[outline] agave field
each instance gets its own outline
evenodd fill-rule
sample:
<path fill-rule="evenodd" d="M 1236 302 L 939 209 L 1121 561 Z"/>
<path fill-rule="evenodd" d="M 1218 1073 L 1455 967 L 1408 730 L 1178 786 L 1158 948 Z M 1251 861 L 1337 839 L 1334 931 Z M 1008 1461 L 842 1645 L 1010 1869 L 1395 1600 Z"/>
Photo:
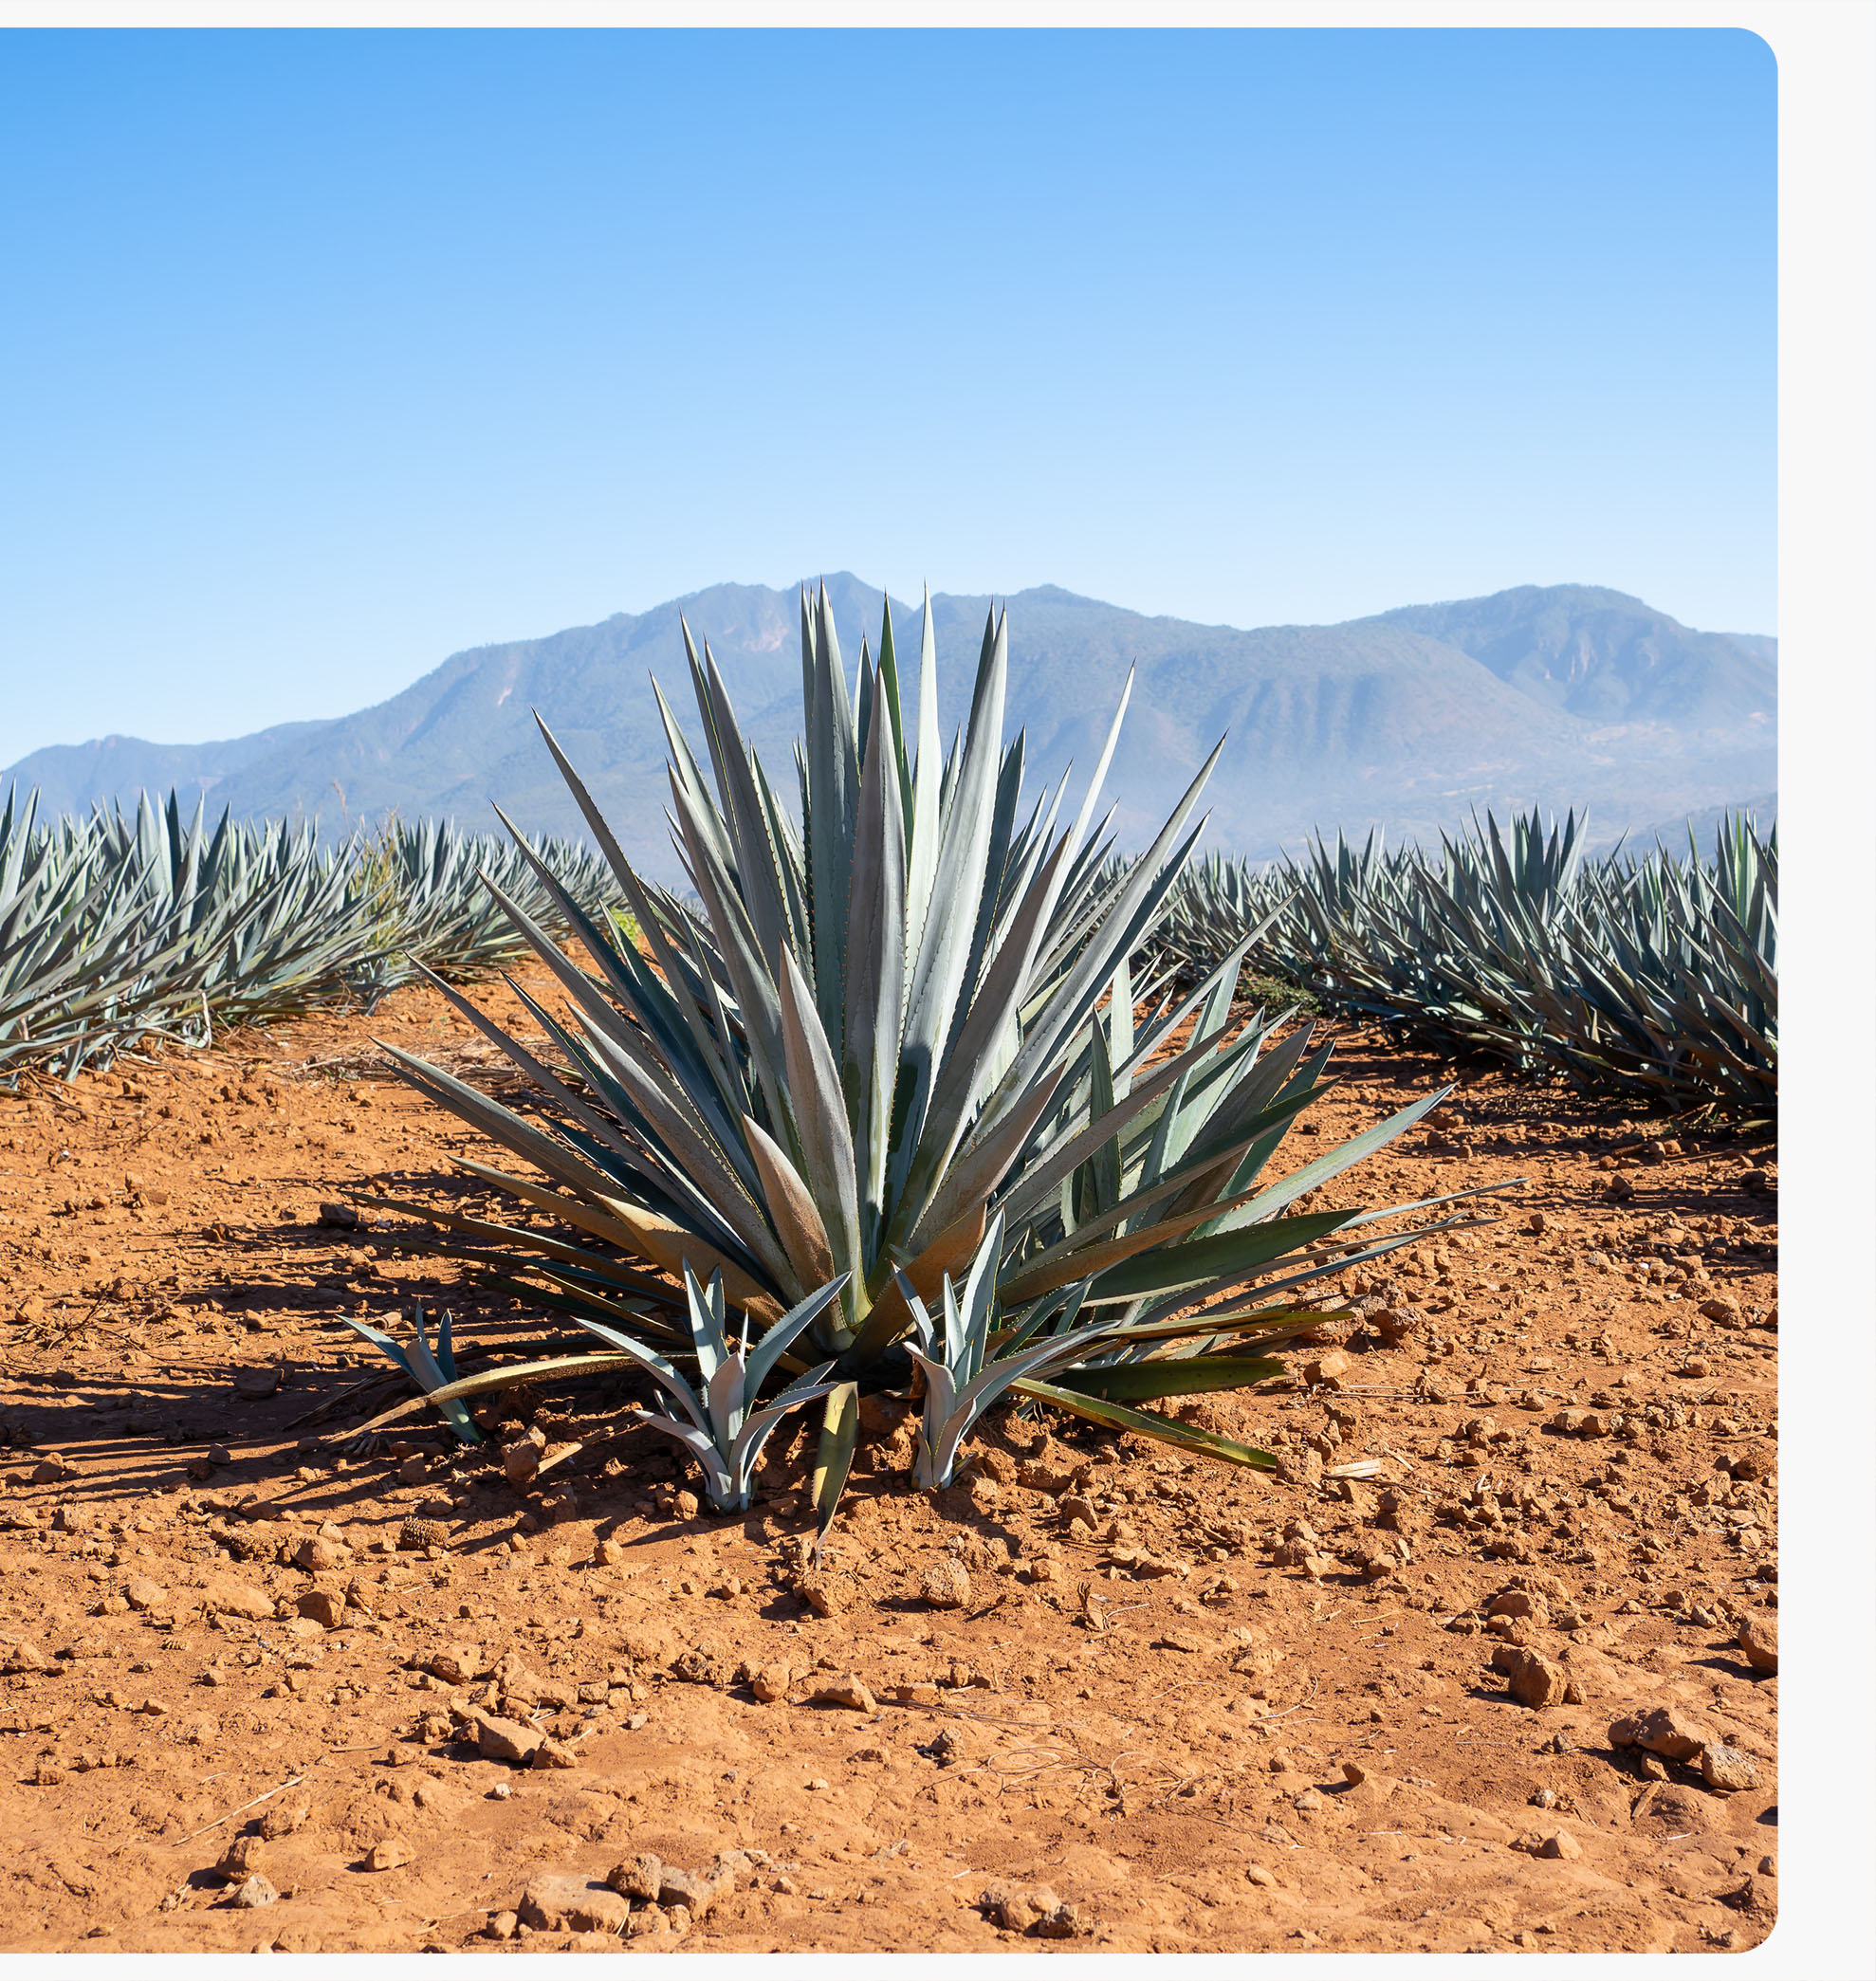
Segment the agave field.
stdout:
<path fill-rule="evenodd" d="M 1186 871 L 1152 946 L 1156 961 L 1196 975 L 1249 938 L 1256 965 L 1310 991 L 1325 1006 L 1396 1021 L 1407 1035 L 1455 1053 L 1488 1053 L 1527 1071 L 1559 1073 L 1581 1084 L 1623 1089 L 1676 1108 L 1768 1118 L 1775 1108 L 1777 1050 L 1777 845 L 1749 816 L 1726 818 L 1718 830 L 1713 854 L 1616 852 L 1586 860 L 1575 816 L 1547 829 L 1536 812 L 1502 832 L 1493 816 L 1432 853 L 1411 845 L 1388 853 L 1373 835 L 1360 847 L 1318 840 L 1306 858 L 1260 868 L 1215 856 Z"/>
<path fill-rule="evenodd" d="M 1437 1108 L 1442 1088 L 1271 1181 L 1271 1164 L 1320 1089 L 1330 1055 L 1296 1012 L 1249 1004 L 1246 962 L 1339 1009 L 1400 1021 L 1410 1035 L 1691 1106 L 1769 1111 L 1775 1093 L 1776 840 L 1728 820 L 1713 859 L 1580 855 L 1578 822 L 1487 821 L 1431 853 L 1317 843 L 1306 864 L 1189 863 L 1216 750 L 1143 856 L 1117 860 L 1098 810 L 1131 683 L 1074 814 L 1065 780 L 1024 803 L 1024 738 L 1003 736 L 1008 626 L 986 622 L 968 716 L 946 745 L 929 608 L 905 688 L 889 609 L 850 694 L 826 595 L 801 601 L 803 710 L 790 806 L 744 738 L 713 657 L 683 630 L 708 772 L 662 700 L 675 845 L 693 891 L 685 902 L 635 872 L 571 761 L 541 731 L 600 850 L 399 824 L 328 849 L 307 829 L 184 821 L 178 804 L 39 826 L 30 796 L 0 814 L 0 1067 L 100 1065 L 156 1038 L 203 1044 L 215 1027 L 347 999 L 365 1007 L 420 975 L 511 1063 L 526 1095 L 511 1107 L 400 1047 L 384 1048 L 403 1078 L 518 1165 L 460 1165 L 521 1214 L 504 1220 L 386 1196 L 361 1205 L 407 1219 L 406 1237 L 577 1329 L 546 1360 L 457 1375 L 447 1317 L 437 1349 L 360 1325 L 468 1442 L 478 1436 L 463 1400 L 524 1382 L 643 1374 L 659 1399 L 650 1420 L 690 1454 L 713 1507 L 746 1509 L 762 1443 L 790 1411 L 819 1406 L 817 1517 L 824 1539 L 846 1485 L 866 1394 L 920 1398 L 919 1478 L 945 1487 L 978 1418 L 1011 1395 L 1243 1466 L 1271 1466 L 1270 1455 L 1140 1405 L 1260 1384 L 1282 1373 L 1280 1351 L 1317 1324 L 1311 1285 L 1476 1220 L 1445 1197 L 1313 1209 L 1315 1194 Z M 524 1043 L 451 985 L 531 952 L 563 994 L 559 1012 L 508 980 L 540 1032 Z"/>
<path fill-rule="evenodd" d="M 393 822 L 377 833 L 322 847 L 312 828 L 222 821 L 207 833 L 201 804 L 186 818 L 174 793 L 161 810 L 140 795 L 137 810 L 39 822 L 36 793 L 10 793 L 0 814 L 0 1080 L 16 1080 L 22 1068 L 94 1069 L 159 1040 L 206 1046 L 219 1026 L 278 1018 L 325 1004 L 372 1003 L 423 964 L 450 977 L 478 976 L 522 945 L 487 889 L 484 874 L 506 883 L 551 921 L 558 911 L 520 851 L 506 840 L 463 834 L 447 825 Z M 603 916 L 610 891 L 603 868 L 585 848 L 554 839 L 527 849 L 589 912 Z"/>
<path fill-rule="evenodd" d="M 1045 1938 L 1120 1952 L 1738 1951 L 1770 1932 L 1777 1900 L 1775 843 L 1736 821 L 1712 856 L 1581 856 L 1578 822 L 1487 821 L 1433 853 L 1336 844 L 1276 871 L 1194 855 L 1210 762 L 1140 856 L 1117 857 L 1102 794 L 1128 696 L 1084 784 L 1025 792 L 1025 739 L 1003 733 L 1011 630 L 992 615 L 957 727 L 941 726 L 931 619 L 842 662 L 825 596 L 801 598 L 801 737 L 790 768 L 750 749 L 708 645 L 684 639 L 696 725 L 662 707 L 682 895 L 635 872 L 570 756 L 542 728 L 591 846 L 393 823 L 342 843 L 165 808 L 46 821 L 28 796 L 0 813 L 0 1826 L 7 1951 L 1007 1951 Z"/>

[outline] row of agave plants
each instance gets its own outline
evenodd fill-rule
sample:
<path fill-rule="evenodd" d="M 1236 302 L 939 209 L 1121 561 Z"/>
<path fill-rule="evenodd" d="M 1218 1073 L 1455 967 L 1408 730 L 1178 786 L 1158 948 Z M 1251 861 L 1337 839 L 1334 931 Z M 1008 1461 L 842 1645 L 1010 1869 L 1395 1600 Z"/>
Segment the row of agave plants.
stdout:
<path fill-rule="evenodd" d="M 207 831 L 200 800 L 188 816 L 174 794 L 159 807 L 140 794 L 136 809 L 40 820 L 36 792 L 11 793 L 0 812 L 0 1080 L 14 1080 L 28 1065 L 72 1073 L 163 1038 L 201 1046 L 220 1025 L 281 1018 L 334 1001 L 372 1002 L 414 973 L 415 958 L 455 977 L 482 974 L 524 946 L 488 891 L 484 872 L 502 878 L 550 918 L 557 910 L 520 850 L 495 835 L 469 835 L 448 824 L 390 822 L 377 831 L 322 846 L 312 827 L 222 820 Z M 550 839 L 529 849 L 571 896 L 597 911 L 613 891 L 607 870 L 586 847 Z"/>
<path fill-rule="evenodd" d="M 914 668 L 903 670 L 889 611 L 850 688 L 825 592 L 801 598 L 803 726 L 789 805 L 745 738 L 709 650 L 683 633 L 707 762 L 694 753 L 662 696 L 673 836 L 694 894 L 684 902 L 646 886 L 545 725 L 541 730 L 637 926 L 588 912 L 536 849 L 515 847 L 575 939 L 566 945 L 515 887 L 491 875 L 490 891 L 558 985 L 550 1000 L 509 980 L 552 1047 L 538 1055 L 443 984 L 461 1016 L 506 1055 L 533 1091 L 517 1110 L 404 1051 L 384 1047 L 407 1081 L 501 1152 L 460 1166 L 501 1208 L 481 1216 L 396 1198 L 363 1201 L 408 1218 L 407 1241 L 459 1257 L 487 1284 L 575 1324 L 577 1349 L 459 1375 L 449 1338 L 375 1336 L 466 1440 L 477 1435 L 464 1399 L 525 1384 L 635 1369 L 653 1386 L 650 1422 L 693 1454 L 715 1509 L 746 1507 L 763 1441 L 790 1409 L 819 1406 L 813 1493 L 823 1535 L 849 1477 L 862 1395 L 883 1391 L 918 1401 L 917 1477 L 942 1487 L 982 1413 L 1012 1395 L 1241 1464 L 1269 1466 L 1269 1455 L 1141 1405 L 1260 1383 L 1281 1372 L 1278 1351 L 1322 1320 L 1309 1294 L 1321 1278 L 1470 1219 L 1451 1197 L 1365 1208 L 1337 1181 L 1439 1103 L 1444 1089 L 1300 1165 L 1282 1161 L 1285 1138 L 1323 1088 L 1330 1049 L 1290 1012 L 1249 1008 L 1240 990 L 1248 935 L 1182 987 L 1131 969 L 1162 924 L 1195 838 L 1213 754 L 1143 857 L 1117 868 L 1099 798 L 1128 696 L 1077 807 L 1063 781 L 1025 800 L 1023 737 L 1004 738 L 1008 623 L 987 621 L 967 719 L 946 743 L 929 603 Z"/>
<path fill-rule="evenodd" d="M 1659 846 L 1639 856 L 1621 849 L 1586 859 L 1576 815 L 1547 827 L 1535 810 L 1503 832 L 1492 815 L 1433 849 L 1317 839 L 1304 858 L 1261 867 L 1215 857 L 1186 871 L 1152 947 L 1157 963 L 1201 975 L 1252 934 L 1257 967 L 1306 988 L 1328 1007 L 1383 1018 L 1444 1050 L 1493 1054 L 1527 1071 L 1560 1072 L 1584 1084 L 1619 1087 L 1684 1110 L 1717 1103 L 1729 1113 L 1769 1114 L 1775 1106 L 1777 1054 L 1777 842 L 1748 815 L 1723 818 L 1709 860 L 1691 838 L 1684 858 Z"/>

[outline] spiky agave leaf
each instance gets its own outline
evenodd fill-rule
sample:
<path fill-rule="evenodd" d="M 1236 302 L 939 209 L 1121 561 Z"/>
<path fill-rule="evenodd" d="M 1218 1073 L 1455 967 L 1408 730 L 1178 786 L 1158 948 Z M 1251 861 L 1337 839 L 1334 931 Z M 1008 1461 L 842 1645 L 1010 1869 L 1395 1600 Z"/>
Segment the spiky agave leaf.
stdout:
<path fill-rule="evenodd" d="M 413 1339 L 402 1345 L 381 1330 L 351 1316 L 341 1316 L 354 1330 L 398 1366 L 434 1404 L 465 1443 L 480 1442 L 478 1431 L 451 1387 L 459 1383 L 452 1348 L 452 1321 L 447 1311 L 441 1315 L 436 1349 L 432 1351 L 427 1339 L 423 1305 L 417 1302 L 413 1312 Z"/>

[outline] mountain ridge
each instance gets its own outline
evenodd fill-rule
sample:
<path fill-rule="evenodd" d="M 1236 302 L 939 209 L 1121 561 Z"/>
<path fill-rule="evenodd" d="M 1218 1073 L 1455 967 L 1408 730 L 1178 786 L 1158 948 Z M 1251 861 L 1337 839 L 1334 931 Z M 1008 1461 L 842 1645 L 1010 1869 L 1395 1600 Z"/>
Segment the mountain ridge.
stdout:
<path fill-rule="evenodd" d="M 1593 586 L 1517 587 L 1481 598 L 1406 607 L 1347 622 L 1241 629 L 1135 613 L 1051 585 L 1011 594 L 1009 728 L 1023 727 L 1030 777 L 1092 766 L 1130 667 L 1135 691 L 1109 784 L 1121 846 L 1140 845 L 1223 732 L 1228 742 L 1206 798 L 1216 815 L 1205 844 L 1260 856 L 1293 843 L 1315 825 L 1425 837 L 1476 805 L 1589 805 L 1606 835 L 1764 794 L 1775 786 L 1775 641 L 1691 630 L 1630 596 Z M 327 827 L 400 810 L 487 823 L 494 799 L 525 830 L 582 830 L 528 713 L 537 706 L 616 824 L 629 854 L 659 878 L 678 877 L 663 818 L 665 739 L 642 668 L 656 678 L 699 749 L 678 620 L 710 644 L 749 741 L 782 780 L 800 715 L 799 611 L 795 590 L 721 583 L 651 608 L 542 636 L 465 649 L 365 709 L 201 745 L 159 745 L 116 737 L 33 752 L 0 778 L 41 786 L 44 809 L 76 811 L 176 784 L 241 816 L 320 815 Z M 989 596 L 946 594 L 931 598 L 946 739 L 965 715 Z M 864 633 L 876 644 L 882 593 L 843 570 L 825 578 L 850 675 Z M 917 652 L 917 607 L 891 601 L 901 657 Z"/>

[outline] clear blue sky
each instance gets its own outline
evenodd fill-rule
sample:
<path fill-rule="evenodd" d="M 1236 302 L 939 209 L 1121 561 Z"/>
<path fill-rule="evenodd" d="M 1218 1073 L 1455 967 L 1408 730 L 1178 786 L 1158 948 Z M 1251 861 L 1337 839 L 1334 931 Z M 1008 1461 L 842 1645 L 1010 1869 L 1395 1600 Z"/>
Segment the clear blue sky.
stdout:
<path fill-rule="evenodd" d="M 0 759 L 111 731 L 194 741 L 380 701 L 455 649 L 631 612 L 724 578 L 774 584 L 844 566 L 902 595 L 1060 584 L 1141 610 L 1241 625 L 1325 620 L 1533 581 L 1608 583 L 1712 630 L 1775 630 L 1775 62 L 1756 37 L 1733 31 L 1248 32 L 9 33 L 0 37 Z"/>

